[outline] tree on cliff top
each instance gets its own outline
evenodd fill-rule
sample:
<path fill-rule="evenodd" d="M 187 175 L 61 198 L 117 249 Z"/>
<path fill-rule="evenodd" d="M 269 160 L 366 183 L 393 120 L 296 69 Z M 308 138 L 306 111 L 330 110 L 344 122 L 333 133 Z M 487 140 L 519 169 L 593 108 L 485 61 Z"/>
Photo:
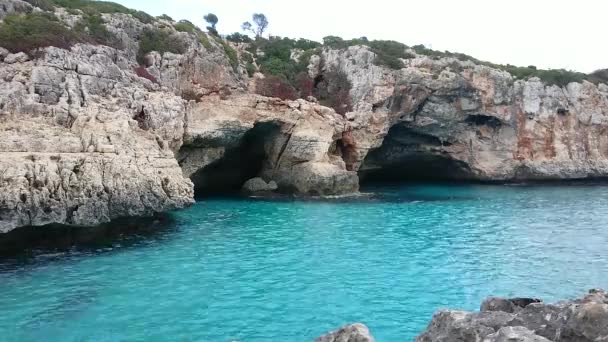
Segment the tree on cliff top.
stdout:
<path fill-rule="evenodd" d="M 247 21 L 242 24 L 242 29 L 245 31 L 249 31 L 255 34 L 256 38 L 261 37 L 268 26 L 269 23 L 265 15 L 261 13 L 254 13 L 252 17 L 255 27 L 251 23 Z"/>
<path fill-rule="evenodd" d="M 208 14 L 204 16 L 204 20 L 211 26 L 207 26 L 207 30 L 212 34 L 213 34 L 218 37 L 218 33 L 216 27 L 216 26 L 219 20 L 217 16 L 216 15 L 212 13 L 208 13 Z"/>

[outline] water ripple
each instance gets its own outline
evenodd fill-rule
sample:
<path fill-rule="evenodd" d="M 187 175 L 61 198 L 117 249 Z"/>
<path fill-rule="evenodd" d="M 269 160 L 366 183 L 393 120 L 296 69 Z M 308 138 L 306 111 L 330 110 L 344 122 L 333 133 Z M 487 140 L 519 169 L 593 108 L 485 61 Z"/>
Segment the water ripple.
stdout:
<path fill-rule="evenodd" d="M 546 297 L 549 301 L 576 296 L 590 287 L 608 287 L 607 232 L 608 187 L 558 186 L 520 187 L 480 186 L 409 186 L 398 189 L 373 188 L 370 195 L 338 201 L 274 201 L 225 199 L 207 200 L 173 215 L 172 227 L 155 234 L 121 237 L 108 247 L 34 252 L 27 262 L 0 261 L 0 341 L 132 341 L 167 340 L 228 341 L 305 341 L 347 322 L 361 321 L 369 325 L 379 341 L 410 340 L 423 329 L 436 309 L 444 307 L 475 309 L 487 295 Z"/>

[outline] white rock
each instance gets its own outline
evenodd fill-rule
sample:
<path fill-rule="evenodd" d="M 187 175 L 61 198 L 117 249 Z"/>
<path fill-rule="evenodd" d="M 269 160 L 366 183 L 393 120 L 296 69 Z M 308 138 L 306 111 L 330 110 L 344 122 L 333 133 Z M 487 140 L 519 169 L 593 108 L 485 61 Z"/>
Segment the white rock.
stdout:
<path fill-rule="evenodd" d="M 23 63 L 29 61 L 29 57 L 26 53 L 22 52 L 21 52 L 13 54 L 9 54 L 5 57 L 4 58 L 4 62 L 8 64 L 19 63 Z"/>

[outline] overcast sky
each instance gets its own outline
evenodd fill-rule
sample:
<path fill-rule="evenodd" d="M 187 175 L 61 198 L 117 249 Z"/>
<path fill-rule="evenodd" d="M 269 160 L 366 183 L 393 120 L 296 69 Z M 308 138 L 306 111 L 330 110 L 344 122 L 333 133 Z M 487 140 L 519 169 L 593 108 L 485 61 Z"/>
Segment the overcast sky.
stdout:
<path fill-rule="evenodd" d="M 285 0 L 114 0 L 126 6 L 145 11 L 152 15 L 169 14 L 174 20 L 187 19 L 202 27 L 204 14 L 211 12 L 219 16 L 218 31 L 223 34 L 239 31 L 242 22 L 250 19 L 252 13 L 265 13 L 270 23 L 268 30 L 269 34 L 295 38 L 302 37 L 320 41 L 324 36 L 333 35 L 349 38 L 365 36 L 371 39 L 388 39 L 400 41 L 408 45 L 423 44 L 434 49 L 465 53 L 482 60 L 523 66 L 532 65 L 544 68 L 563 68 L 586 72 L 608 67 L 608 45 L 605 41 L 606 35 L 606 15 L 608 11 L 608 0 L 447 0 L 384 0 L 362 1 L 310 0 L 289 1 Z"/>

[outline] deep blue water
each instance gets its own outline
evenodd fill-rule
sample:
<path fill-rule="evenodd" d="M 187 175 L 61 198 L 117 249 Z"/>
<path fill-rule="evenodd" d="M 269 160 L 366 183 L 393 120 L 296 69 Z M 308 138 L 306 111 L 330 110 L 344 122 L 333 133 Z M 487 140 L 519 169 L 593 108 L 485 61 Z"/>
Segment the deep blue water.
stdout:
<path fill-rule="evenodd" d="M 175 221 L 155 234 L 115 239 L 108 248 L 39 254 L 25 259 L 0 261 L 0 341 L 306 341 L 348 322 L 360 321 L 368 325 L 378 341 L 408 341 L 424 329 L 434 311 L 442 307 L 476 309 L 487 295 L 540 297 L 550 301 L 578 296 L 593 287 L 608 287 L 608 186 L 434 186 L 412 185 L 395 189 L 377 188 L 378 197 L 340 202 L 239 200 L 235 199 L 208 199 L 172 215 Z"/>

